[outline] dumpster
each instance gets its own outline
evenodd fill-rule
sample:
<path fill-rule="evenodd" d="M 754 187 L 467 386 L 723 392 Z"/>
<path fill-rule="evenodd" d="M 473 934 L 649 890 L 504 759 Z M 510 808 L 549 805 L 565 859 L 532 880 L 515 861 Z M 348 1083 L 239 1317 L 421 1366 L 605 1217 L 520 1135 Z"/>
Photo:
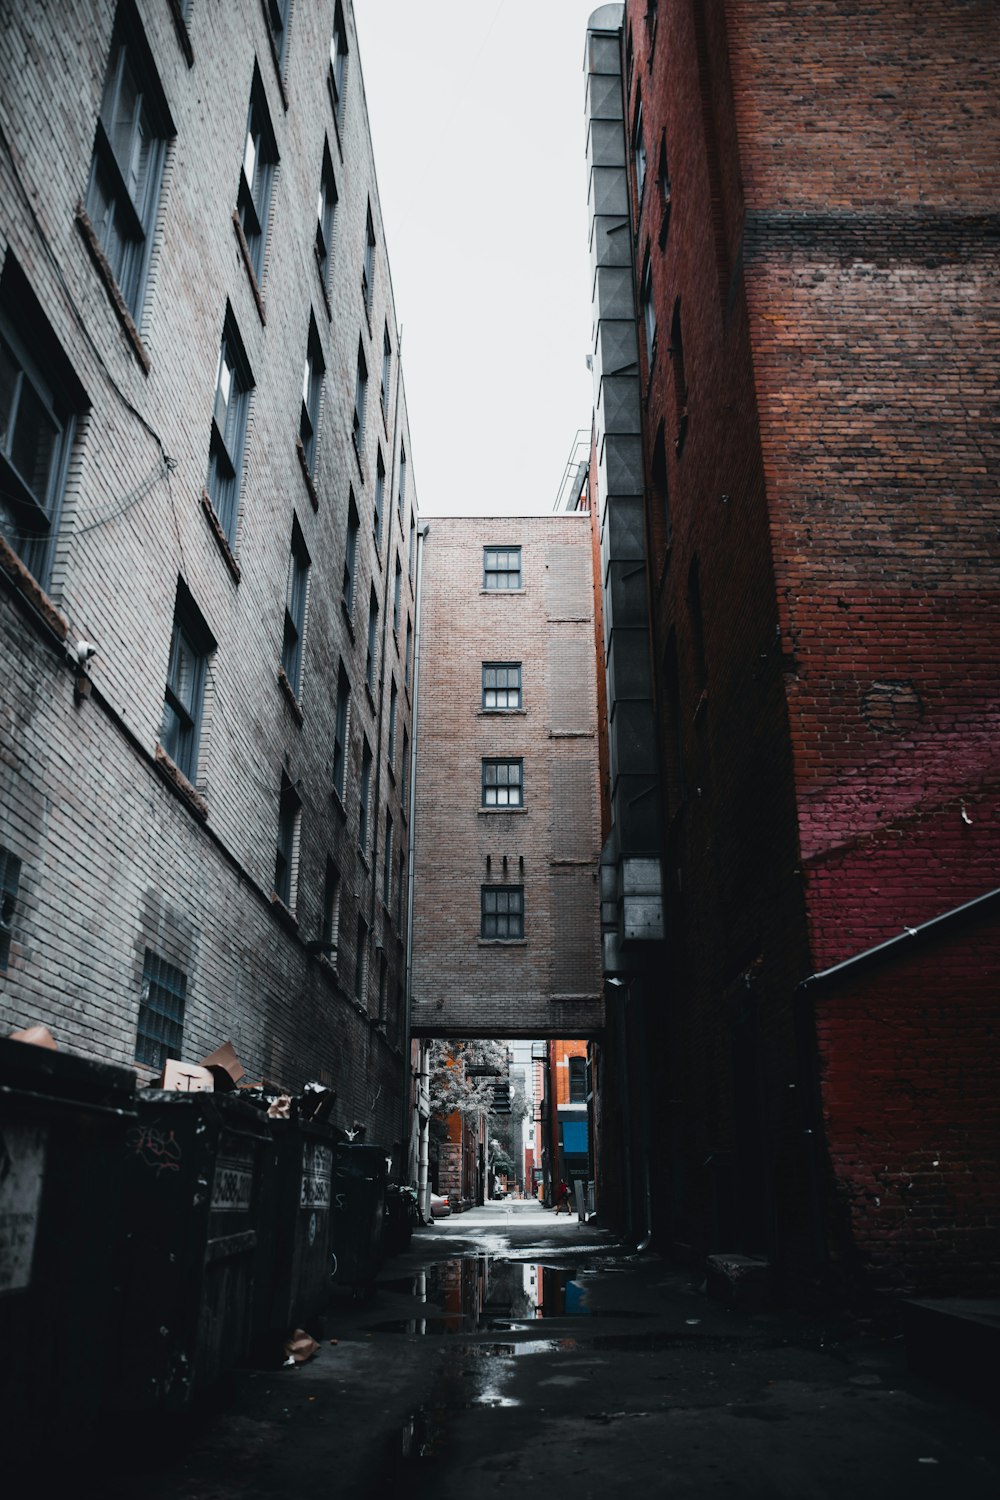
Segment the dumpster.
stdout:
<path fill-rule="evenodd" d="M 135 1121 L 135 1075 L 133 1070 L 9 1039 L 0 1039 L 0 1347 L 4 1351 L 0 1374 L 0 1428 L 15 1432 L 21 1450 L 42 1431 L 59 1430 L 63 1442 L 72 1443 L 79 1425 L 86 1425 L 106 1396 L 110 1375 L 108 1361 L 118 1312 L 113 1256 L 120 1236 L 125 1136 Z"/>
<path fill-rule="evenodd" d="M 268 1121 L 274 1139 L 274 1166 L 265 1183 L 262 1218 L 269 1226 L 259 1245 L 254 1296 L 254 1343 L 261 1351 L 304 1324 L 323 1308 L 329 1297 L 330 1207 L 334 1149 L 333 1133 L 330 1126 L 303 1121 L 279 1119 Z"/>
<path fill-rule="evenodd" d="M 381 1263 L 382 1249 L 382 1226 L 386 1192 L 387 1162 L 384 1148 L 374 1145 L 339 1143 L 335 1149 L 330 1237 L 332 1288 L 352 1291 L 356 1294 L 372 1288 Z"/>
<path fill-rule="evenodd" d="M 116 1404 L 120 1410 L 184 1410 L 248 1353 L 252 1334 L 253 1282 L 259 1234 L 271 1232 L 259 1219 L 265 1174 L 273 1168 L 274 1143 L 267 1120 L 259 1111 L 231 1094 L 143 1091 L 137 1098 L 137 1122 L 128 1137 L 125 1164 L 127 1212 L 123 1290 L 123 1337 L 120 1344 Z"/>

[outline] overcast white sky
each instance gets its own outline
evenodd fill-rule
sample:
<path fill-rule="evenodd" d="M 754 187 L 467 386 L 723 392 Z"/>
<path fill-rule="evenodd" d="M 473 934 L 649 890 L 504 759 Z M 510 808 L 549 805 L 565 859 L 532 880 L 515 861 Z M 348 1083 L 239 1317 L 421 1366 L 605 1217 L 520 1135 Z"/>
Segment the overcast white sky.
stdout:
<path fill-rule="evenodd" d="M 413 469 L 421 511 L 426 515 L 551 511 L 576 430 L 590 427 L 592 388 L 585 362 L 590 331 L 587 231 L 583 63 L 586 23 L 598 0 L 353 0 L 397 313 L 403 332 L 403 363 L 410 422 Z"/>

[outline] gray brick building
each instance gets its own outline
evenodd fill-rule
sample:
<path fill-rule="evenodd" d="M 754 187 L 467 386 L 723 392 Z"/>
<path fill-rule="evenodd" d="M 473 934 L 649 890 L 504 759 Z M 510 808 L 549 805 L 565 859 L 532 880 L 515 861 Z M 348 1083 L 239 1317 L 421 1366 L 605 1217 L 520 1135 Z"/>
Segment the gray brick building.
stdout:
<path fill-rule="evenodd" d="M 603 1013 L 597 873 L 600 837 L 593 567 L 589 516 L 434 518 L 425 543 L 421 609 L 420 762 L 415 794 L 413 1028 L 418 1036 L 584 1037 L 600 1029 Z"/>
<path fill-rule="evenodd" d="M 337 0 L 306 5 L 101 0 L 57 7 L 0 5 L 0 537 L 0 1023 L 45 1022 L 64 1048 L 136 1063 L 150 1076 L 165 1054 L 196 1059 L 230 1036 L 248 1071 L 295 1087 L 316 1076 L 338 1088 L 336 1119 L 391 1144 L 402 1129 L 407 844 L 416 510 L 395 316 L 351 5 Z"/>

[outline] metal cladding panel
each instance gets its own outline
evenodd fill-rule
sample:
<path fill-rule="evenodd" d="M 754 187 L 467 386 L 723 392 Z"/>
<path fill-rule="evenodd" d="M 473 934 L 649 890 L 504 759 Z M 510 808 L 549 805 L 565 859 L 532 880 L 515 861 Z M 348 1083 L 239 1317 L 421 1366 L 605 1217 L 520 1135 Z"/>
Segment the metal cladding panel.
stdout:
<path fill-rule="evenodd" d="M 611 32 L 588 32 L 587 43 L 586 69 L 588 74 L 609 75 L 617 78 L 620 91 L 621 57 L 619 35 L 618 30 Z"/>
<path fill-rule="evenodd" d="M 624 168 L 626 160 L 626 147 L 624 127 L 622 120 L 598 120 L 591 121 L 587 135 L 586 156 L 588 167 L 613 167 Z"/>
<path fill-rule="evenodd" d="M 605 375 L 601 382 L 598 403 L 598 421 L 607 435 L 639 434 L 641 430 L 638 401 L 639 383 L 637 374 L 629 375 Z"/>
<path fill-rule="evenodd" d="M 638 371 L 638 361 L 636 337 L 634 320 L 630 317 L 614 321 L 604 318 L 598 323 L 595 337 L 594 374 L 596 391 L 603 374 L 614 374 L 625 370 Z"/>
<path fill-rule="evenodd" d="M 608 215 L 599 215 L 592 218 L 589 245 L 592 270 L 605 265 L 623 266 L 631 269 L 631 243 L 628 220 L 620 216 Z"/>
<path fill-rule="evenodd" d="M 648 637 L 646 631 L 627 631 L 627 640 L 622 640 L 622 631 L 616 631 L 607 653 L 607 688 L 609 702 L 630 699 L 648 699 L 652 689 Z"/>
<path fill-rule="evenodd" d="M 643 499 L 639 494 L 614 498 L 606 507 L 602 537 L 602 572 L 606 574 L 608 564 L 613 561 L 645 562 L 645 523 Z"/>
<path fill-rule="evenodd" d="M 634 436 L 611 433 L 604 436 L 599 453 L 599 481 L 601 492 L 608 504 L 616 503 L 619 496 L 642 496 L 644 492 L 644 470 L 641 438 Z"/>
<path fill-rule="evenodd" d="M 611 561 L 608 567 L 605 586 L 605 607 L 610 609 L 612 617 L 612 628 L 617 634 L 631 626 L 645 634 L 648 629 L 648 613 L 645 564 L 637 561 Z M 619 640 L 619 647 L 624 650 L 630 649 L 631 643 L 627 640 Z"/>
<path fill-rule="evenodd" d="M 628 211 L 628 187 L 627 176 L 624 166 L 615 166 L 607 167 L 595 166 L 590 173 L 590 202 L 591 212 L 600 215 L 625 215 Z"/>
<path fill-rule="evenodd" d="M 658 941 L 664 937 L 664 918 L 662 897 L 650 897 L 625 897 L 622 903 L 621 936 L 624 943 L 639 941 Z"/>
<path fill-rule="evenodd" d="M 595 294 L 599 316 L 602 324 L 607 320 L 632 320 L 634 327 L 635 310 L 633 296 L 632 272 L 630 267 L 600 267 L 596 274 Z"/>
<path fill-rule="evenodd" d="M 587 74 L 585 109 L 588 120 L 623 120 L 623 111 L 622 92 L 620 74 L 616 73 L 591 73 Z"/>
<path fill-rule="evenodd" d="M 655 774 L 630 776 L 619 775 L 612 794 L 614 817 L 621 836 L 623 847 L 627 846 L 631 854 L 646 854 L 659 857 L 661 842 L 661 817 L 662 809 L 658 781 Z"/>
<path fill-rule="evenodd" d="M 609 735 L 615 737 L 619 775 L 655 776 L 658 766 L 651 700 L 621 699 L 611 707 L 609 715 Z M 627 853 L 627 846 L 622 838 L 623 853 Z"/>

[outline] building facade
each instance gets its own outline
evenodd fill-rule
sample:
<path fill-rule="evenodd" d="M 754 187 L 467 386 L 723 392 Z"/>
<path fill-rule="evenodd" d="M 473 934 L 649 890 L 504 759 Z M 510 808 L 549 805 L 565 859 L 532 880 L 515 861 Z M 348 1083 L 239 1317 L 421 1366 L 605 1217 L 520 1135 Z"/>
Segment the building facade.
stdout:
<path fill-rule="evenodd" d="M 1000 651 L 997 544 L 990 519 L 998 445 L 990 394 L 997 355 L 997 120 L 989 100 L 997 58 L 995 19 L 988 4 L 789 5 L 782 0 L 633 0 L 595 11 L 588 36 L 588 148 L 595 271 L 595 414 L 600 514 L 612 512 L 623 481 L 608 476 L 607 452 L 641 453 L 642 534 L 628 540 L 644 578 L 656 715 L 666 927 L 661 965 L 634 946 L 617 972 L 622 998 L 610 1004 L 601 1113 L 617 1113 L 632 1161 L 624 1216 L 684 1253 L 743 1251 L 770 1259 L 793 1281 L 975 1291 L 995 1276 L 1000 1183 L 989 1142 L 998 1135 L 996 1011 L 998 945 L 996 689 Z M 620 1065 L 636 1086 L 612 1099 Z M 609 717 L 618 691 L 608 665 Z M 605 609 L 615 586 L 605 562 Z"/>
<path fill-rule="evenodd" d="M 195 1060 L 230 1038 L 249 1074 L 295 1088 L 314 1077 L 338 1090 L 334 1120 L 388 1144 L 402 1138 L 409 767 L 416 515 L 397 329 L 351 4 L 225 6 L 104 0 L 70 21 L 65 8 L 3 6 L 0 28 L 0 618 L 3 636 L 0 867 L 3 879 L 0 1015 L 8 1026 L 43 1021 L 67 1049 L 133 1063 L 151 1078 L 168 1055 Z"/>
<path fill-rule="evenodd" d="M 415 790 L 413 1028 L 415 1036 L 527 1038 L 594 1035 L 602 1020 L 597 871 L 600 841 L 593 605 L 590 532 L 586 515 L 433 519 L 425 542 L 421 599 L 420 770 Z"/>

